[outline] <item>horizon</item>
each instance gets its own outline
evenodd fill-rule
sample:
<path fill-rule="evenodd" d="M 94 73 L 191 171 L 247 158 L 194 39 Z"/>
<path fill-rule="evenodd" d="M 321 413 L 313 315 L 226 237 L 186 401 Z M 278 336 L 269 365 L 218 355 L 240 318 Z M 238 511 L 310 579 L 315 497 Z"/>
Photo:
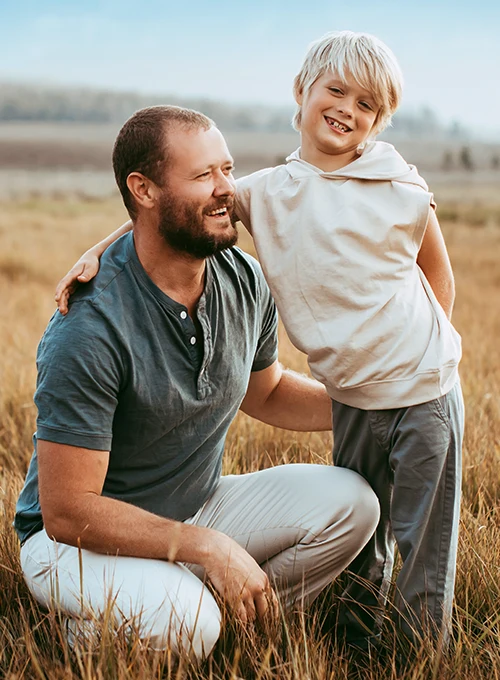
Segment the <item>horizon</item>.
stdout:
<path fill-rule="evenodd" d="M 500 41 L 496 40 L 500 22 L 500 3 L 484 0 L 474 5 L 464 2 L 422 0 L 418 7 L 402 5 L 394 0 L 383 0 L 375 6 L 366 0 L 359 0 L 355 7 L 324 9 L 317 0 L 310 0 L 306 9 L 295 0 L 235 5 L 227 0 L 217 0 L 209 6 L 199 0 L 183 5 L 151 0 L 147 13 L 139 13 L 131 0 L 82 0 L 76 5 L 59 0 L 47 0 L 41 7 L 36 0 L 8 1 L 0 7 L 0 39 L 10 58 L 0 69 L 0 80 L 11 83 L 74 88 L 85 87 L 113 92 L 131 92 L 143 95 L 169 95 L 182 98 L 202 98 L 244 106 L 293 107 L 292 82 L 310 42 L 329 30 L 348 29 L 373 33 L 389 45 L 399 60 L 406 81 L 401 114 L 414 113 L 429 107 L 446 127 L 455 121 L 483 136 L 500 132 L 497 110 L 500 105 L 500 88 L 492 84 L 498 81 L 496 66 L 500 61 Z"/>

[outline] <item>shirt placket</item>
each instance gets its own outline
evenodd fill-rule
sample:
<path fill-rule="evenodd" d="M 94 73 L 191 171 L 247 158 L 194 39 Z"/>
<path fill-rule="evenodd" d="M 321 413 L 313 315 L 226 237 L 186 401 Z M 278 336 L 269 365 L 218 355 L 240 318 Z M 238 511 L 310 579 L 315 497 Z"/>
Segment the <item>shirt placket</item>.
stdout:
<path fill-rule="evenodd" d="M 203 339 L 203 357 L 201 366 L 198 374 L 197 385 L 197 398 L 200 400 L 207 398 L 211 392 L 209 373 L 213 351 L 212 342 L 211 326 L 206 309 L 206 299 L 203 294 L 198 304 L 197 311 L 197 317 L 202 329 Z"/>

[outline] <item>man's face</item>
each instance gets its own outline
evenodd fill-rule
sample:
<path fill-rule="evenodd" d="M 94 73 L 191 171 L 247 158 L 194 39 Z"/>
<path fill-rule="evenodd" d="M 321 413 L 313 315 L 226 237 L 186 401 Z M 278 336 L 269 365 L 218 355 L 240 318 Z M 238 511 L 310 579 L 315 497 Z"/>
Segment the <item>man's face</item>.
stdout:
<path fill-rule="evenodd" d="M 187 130 L 180 128 L 171 131 L 168 136 L 170 161 L 165 182 L 165 186 L 158 205 L 158 228 L 165 241 L 176 250 L 200 259 L 210 256 L 235 244 L 237 240 L 237 232 L 232 222 L 235 186 L 232 174 L 233 162 L 223 137 L 217 128 L 213 127 L 208 130 L 199 129 Z"/>

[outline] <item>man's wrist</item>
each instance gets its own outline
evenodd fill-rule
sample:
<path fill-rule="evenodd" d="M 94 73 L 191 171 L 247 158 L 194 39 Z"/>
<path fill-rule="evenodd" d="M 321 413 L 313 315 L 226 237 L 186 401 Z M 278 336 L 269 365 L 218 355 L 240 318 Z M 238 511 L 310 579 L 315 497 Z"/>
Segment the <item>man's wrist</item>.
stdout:
<path fill-rule="evenodd" d="M 205 567 L 213 555 L 215 550 L 221 548 L 221 540 L 227 537 L 223 534 L 207 527 L 199 527 L 187 524 L 181 524 L 182 530 L 179 536 L 179 546 L 180 550 L 175 551 L 179 554 L 173 560 L 169 557 L 170 562 L 174 560 L 196 564 Z"/>

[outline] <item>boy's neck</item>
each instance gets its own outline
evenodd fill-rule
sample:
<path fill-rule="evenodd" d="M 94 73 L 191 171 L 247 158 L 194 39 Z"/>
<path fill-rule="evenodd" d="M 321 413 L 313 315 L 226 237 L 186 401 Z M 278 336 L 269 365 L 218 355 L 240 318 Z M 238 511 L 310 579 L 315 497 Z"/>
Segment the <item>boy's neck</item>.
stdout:
<path fill-rule="evenodd" d="M 351 150 L 345 153 L 337 154 L 326 153 L 308 144 L 306 139 L 302 138 L 301 143 L 300 155 L 301 159 L 325 172 L 334 172 L 348 165 L 357 159 L 360 155 L 357 150 Z"/>

